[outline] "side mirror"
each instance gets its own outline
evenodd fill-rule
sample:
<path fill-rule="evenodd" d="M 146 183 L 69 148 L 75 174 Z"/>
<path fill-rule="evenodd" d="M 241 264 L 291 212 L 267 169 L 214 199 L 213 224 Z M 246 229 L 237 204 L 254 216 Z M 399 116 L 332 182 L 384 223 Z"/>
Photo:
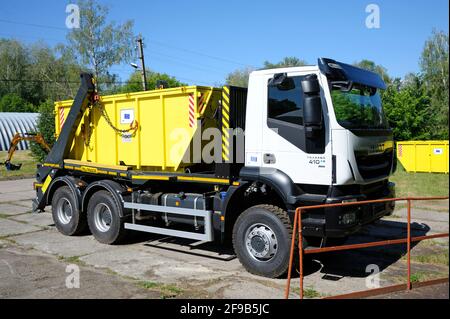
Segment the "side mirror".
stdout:
<path fill-rule="evenodd" d="M 304 107 L 303 111 L 304 123 L 305 126 L 312 126 L 321 127 L 322 125 L 322 107 L 321 100 L 320 96 L 306 96 L 304 100 Z"/>
<path fill-rule="evenodd" d="M 305 77 L 301 82 L 303 92 L 307 95 L 311 95 L 320 94 L 320 85 L 316 75 L 315 74 L 311 74 L 306 76 Z"/>
<path fill-rule="evenodd" d="M 303 115 L 303 119 L 306 131 L 306 137 L 313 137 L 317 131 L 322 130 L 322 106 L 320 94 L 320 85 L 316 75 L 312 74 L 307 76 L 303 79 L 301 83 L 304 95 Z"/>

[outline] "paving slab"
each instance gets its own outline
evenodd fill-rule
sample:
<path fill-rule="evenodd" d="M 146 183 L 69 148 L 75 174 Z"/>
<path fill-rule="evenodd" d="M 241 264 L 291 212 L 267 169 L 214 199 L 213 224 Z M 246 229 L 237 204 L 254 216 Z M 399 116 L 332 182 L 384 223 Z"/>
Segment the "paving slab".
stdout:
<path fill-rule="evenodd" d="M 29 212 L 30 212 L 31 209 L 27 207 L 18 205 L 11 203 L 0 203 L 0 215 L 16 215 L 23 214 Z"/>
<path fill-rule="evenodd" d="M 68 263 L 57 261 L 54 257 L 29 251 L 24 252 L 17 249 L 0 249 L 0 299 L 8 298 L 59 299 L 66 298 L 70 299 L 91 298 L 110 298 L 114 299 L 119 298 L 125 299 L 130 298 L 161 298 L 160 292 L 150 290 L 139 287 L 135 282 L 121 278 L 117 276 L 86 267 L 77 265 L 71 265 L 79 268 L 79 288 L 67 288 L 66 283 L 67 276 L 73 272 L 74 268 L 67 272 Z"/>
<path fill-rule="evenodd" d="M 36 194 L 34 190 L 29 190 L 31 191 L 23 191 L 15 193 L 12 192 L 8 193 L 0 193 L 0 203 L 10 202 L 17 201 L 29 201 L 35 198 Z"/>
<path fill-rule="evenodd" d="M 65 236 L 61 234 L 54 228 L 51 229 L 31 234 L 26 234 L 12 237 L 17 244 L 33 248 L 37 250 L 51 254 L 65 257 L 80 256 L 97 252 L 104 252 L 115 247 L 102 244 L 94 240 L 92 236 Z"/>
<path fill-rule="evenodd" d="M 39 214 L 28 213 L 24 214 L 10 217 L 9 219 L 17 221 L 20 221 L 25 222 L 32 225 L 44 227 L 49 226 L 53 226 L 54 224 L 52 216 L 50 213 L 41 213 Z"/>
<path fill-rule="evenodd" d="M 32 200 L 35 196 L 35 192 L 33 189 L 33 185 L 34 179 L 23 179 L 19 180 L 4 181 L 0 182 L 0 203 L 13 202 L 20 201 L 24 201 L 24 202 Z"/>
<path fill-rule="evenodd" d="M 418 220 L 425 221 L 435 221 L 442 222 L 449 221 L 449 214 L 448 209 L 445 213 L 445 211 L 434 211 L 421 209 L 412 207 L 411 211 L 411 215 L 412 221 Z M 395 210 L 393 215 L 395 216 L 402 217 L 406 222 L 407 215 L 407 211 L 406 207 L 401 209 Z"/>
<path fill-rule="evenodd" d="M 20 201 L 13 201 L 9 203 L 15 205 L 19 206 L 23 206 L 29 208 L 30 212 L 32 208 L 32 200 L 20 200 L 22 201 L 18 200 Z"/>
<path fill-rule="evenodd" d="M 34 232 L 42 230 L 42 228 L 28 224 L 19 222 L 4 218 L 0 218 L 0 236 L 9 236 L 19 234 Z"/>
<path fill-rule="evenodd" d="M 216 285 L 209 288 L 211 291 L 215 291 L 215 298 L 238 299 L 280 299 L 284 298 L 284 292 L 283 288 L 279 287 L 276 288 L 268 286 L 258 282 L 244 281 L 229 281 L 222 286 Z M 298 298 L 294 293 L 289 297 L 294 298 Z"/>
<path fill-rule="evenodd" d="M 108 268 L 120 274 L 144 280 L 151 280 L 166 283 L 176 283 L 182 280 L 186 281 L 195 280 L 210 280 L 218 278 L 222 276 L 232 275 L 232 273 L 215 269 L 209 265 L 204 265 L 198 257 L 196 259 L 197 262 L 185 260 L 184 256 L 174 252 L 168 254 L 162 254 L 154 249 L 145 248 L 137 246 L 130 246 L 114 246 L 106 250 L 100 251 L 81 257 L 80 260 L 95 267 L 103 267 Z"/>
<path fill-rule="evenodd" d="M 0 194 L 17 193 L 29 190 L 33 190 L 33 182 L 35 182 L 35 179 L 18 179 L 20 180 L 15 180 L 1 181 L 0 186 Z"/>

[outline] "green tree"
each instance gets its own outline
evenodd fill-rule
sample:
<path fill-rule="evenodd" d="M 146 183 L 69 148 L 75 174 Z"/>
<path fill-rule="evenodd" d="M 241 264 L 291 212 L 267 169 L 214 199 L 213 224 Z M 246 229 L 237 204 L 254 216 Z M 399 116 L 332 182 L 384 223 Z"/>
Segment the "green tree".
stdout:
<path fill-rule="evenodd" d="M 170 88 L 176 87 L 187 86 L 187 84 L 179 81 L 176 78 L 164 73 L 160 73 L 151 71 L 147 69 L 146 71 L 147 79 L 147 86 L 149 90 L 155 89 L 158 81 L 165 81 Z M 140 71 L 135 71 L 137 72 L 132 73 L 129 78 L 124 85 L 120 90 L 124 93 L 131 92 L 137 92 L 143 90 L 142 84 L 142 80 Z"/>
<path fill-rule="evenodd" d="M 30 60 L 29 53 L 26 47 L 16 40 L 0 39 L 0 95 L 13 93 L 23 98 L 31 103 L 38 103 L 40 98 L 39 93 L 39 83 L 34 83 L 24 80 L 29 79 L 29 72 Z"/>
<path fill-rule="evenodd" d="M 272 63 L 268 61 L 264 61 L 264 69 L 282 68 L 287 67 L 291 67 L 304 66 L 307 64 L 304 60 L 294 57 L 285 57 L 280 62 L 276 63 Z"/>
<path fill-rule="evenodd" d="M 14 40 L 0 39 L 0 97 L 9 94 L 15 94 L 27 102 L 37 105 L 49 98 L 55 100 L 73 98 L 79 85 L 79 76 L 81 68 L 77 64 L 73 56 L 57 48 L 52 48 L 42 42 L 35 43 L 31 45 L 25 45 L 20 42 Z"/>
<path fill-rule="evenodd" d="M 79 0 L 80 13 L 81 19 L 79 29 L 73 29 L 68 35 L 69 46 L 80 60 L 80 64 L 85 65 L 91 69 L 97 79 L 99 84 L 111 81 L 110 70 L 111 66 L 119 64 L 123 62 L 127 62 L 131 59 L 135 45 L 133 31 L 133 22 L 129 20 L 122 24 L 118 25 L 114 22 L 107 22 L 107 18 L 109 11 L 108 7 L 100 4 L 93 0 Z"/>
<path fill-rule="evenodd" d="M 248 67 L 242 68 L 234 71 L 228 74 L 226 78 L 226 84 L 241 87 L 248 87 L 248 82 L 250 73 L 255 69 Z M 274 63 L 267 61 L 264 62 L 262 69 L 267 69 L 289 67 L 303 66 L 307 64 L 305 61 L 295 57 L 285 57 L 284 59 L 276 63 Z"/>
<path fill-rule="evenodd" d="M 42 81 L 36 84 L 41 96 L 39 102 L 43 102 L 47 99 L 58 100 L 73 98 L 79 85 L 79 75 L 82 68 L 78 66 L 73 56 L 62 51 L 61 46 L 58 46 L 54 49 L 43 43 L 37 43 L 30 46 L 29 51 L 31 64 L 28 71 L 30 78 Z"/>
<path fill-rule="evenodd" d="M 244 68 L 236 70 L 228 74 L 226 78 L 226 84 L 239 87 L 248 87 L 248 82 L 250 73 L 255 70 L 252 68 L 246 67 L 248 68 Z"/>
<path fill-rule="evenodd" d="M 421 56 L 420 63 L 421 69 L 426 86 L 431 98 L 432 120 L 434 123 L 435 138 L 442 139 L 448 139 L 449 103 L 449 34 L 442 31 L 433 30 L 432 36 L 426 42 Z"/>
<path fill-rule="evenodd" d="M 37 131 L 41 133 L 44 139 L 50 147 L 54 144 L 55 140 L 55 123 L 54 104 L 50 99 L 40 104 L 39 109 L 39 114 L 37 122 Z M 38 161 L 42 162 L 45 158 L 47 154 L 45 150 L 38 144 L 31 142 L 31 151 L 33 155 Z"/>
<path fill-rule="evenodd" d="M 422 79 L 416 75 L 411 74 L 406 77 L 407 81 L 402 81 L 398 79 L 393 80 L 392 83 L 383 94 L 383 105 L 385 113 L 390 125 L 394 132 L 394 138 L 399 141 L 412 140 L 427 140 L 433 137 L 433 128 L 430 122 L 430 98 L 427 93 Z"/>
<path fill-rule="evenodd" d="M 10 94 L 3 95 L 0 100 L 0 112 L 36 112 L 37 110 L 32 104 L 26 101 L 17 94 L 15 93 L 8 93 Z"/>

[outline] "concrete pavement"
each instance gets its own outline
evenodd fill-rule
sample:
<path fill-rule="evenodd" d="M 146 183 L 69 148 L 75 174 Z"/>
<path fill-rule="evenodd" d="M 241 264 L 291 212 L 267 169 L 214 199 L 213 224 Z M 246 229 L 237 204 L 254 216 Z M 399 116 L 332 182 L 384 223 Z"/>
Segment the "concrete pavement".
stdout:
<path fill-rule="evenodd" d="M 215 244 L 202 244 L 197 246 L 191 241 L 144 234 L 136 236 L 123 245 L 110 246 L 97 243 L 91 235 L 71 237 L 62 236 L 55 228 L 49 212 L 36 215 L 31 214 L 31 200 L 34 196 L 31 179 L 0 182 L 0 261 L 4 260 L 10 266 L 0 264 L 0 298 L 17 298 L 52 296 L 58 297 L 141 298 L 176 297 L 195 298 L 283 298 L 286 279 L 268 279 L 248 274 L 234 256 L 231 248 Z M 381 286 L 398 283 L 405 275 L 404 245 L 398 245 L 388 249 L 384 247 L 355 251 L 317 255 L 307 260 L 305 270 L 305 287 L 308 291 L 307 296 L 323 296 L 341 294 L 366 289 L 370 265 L 376 265 L 381 272 L 379 278 Z M 448 239 L 421 243 L 413 247 L 412 255 L 417 257 L 413 270 L 423 278 L 448 277 Z M 352 242 L 362 242 L 404 235 L 404 210 L 400 209 L 392 216 L 366 228 L 359 234 L 351 238 Z M 416 223 L 413 227 L 414 234 L 429 234 L 435 232 L 448 231 L 448 213 L 440 211 L 418 211 Z M 72 263 L 80 267 L 80 287 L 77 293 L 66 291 L 65 282 L 68 274 L 60 269 Z M 447 263 L 425 264 L 421 262 L 426 256 L 447 253 Z M 298 278 L 293 278 L 291 298 L 298 297 Z M 11 269 L 21 274 L 20 280 L 11 280 Z"/>

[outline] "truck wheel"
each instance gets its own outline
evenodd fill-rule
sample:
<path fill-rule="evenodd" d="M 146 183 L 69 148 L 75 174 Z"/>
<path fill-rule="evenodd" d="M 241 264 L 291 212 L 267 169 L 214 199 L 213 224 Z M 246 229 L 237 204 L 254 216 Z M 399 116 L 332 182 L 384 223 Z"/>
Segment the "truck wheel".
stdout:
<path fill-rule="evenodd" d="M 288 269 L 290 247 L 292 232 L 291 224 L 288 216 L 286 212 L 278 207 L 270 205 L 258 205 L 250 208 L 243 212 L 237 219 L 233 229 L 233 244 L 236 255 L 248 272 L 258 275 L 271 278 L 276 278 L 282 276 Z"/>
<path fill-rule="evenodd" d="M 77 205 L 76 200 L 72 191 L 68 186 L 62 186 L 57 189 L 54 194 L 52 200 L 52 215 L 55 225 L 59 232 L 65 235 L 69 236 L 76 235 L 81 233 L 85 230 L 87 225 L 86 218 L 85 214 L 83 214 L 77 209 Z"/>
<path fill-rule="evenodd" d="M 124 227 L 124 219 L 120 217 L 119 213 L 120 209 L 119 205 L 108 191 L 101 190 L 97 192 L 90 198 L 87 209 L 87 217 L 89 228 L 96 240 L 102 243 L 109 244 L 115 244 L 119 243 L 123 240 L 127 230 Z"/>

